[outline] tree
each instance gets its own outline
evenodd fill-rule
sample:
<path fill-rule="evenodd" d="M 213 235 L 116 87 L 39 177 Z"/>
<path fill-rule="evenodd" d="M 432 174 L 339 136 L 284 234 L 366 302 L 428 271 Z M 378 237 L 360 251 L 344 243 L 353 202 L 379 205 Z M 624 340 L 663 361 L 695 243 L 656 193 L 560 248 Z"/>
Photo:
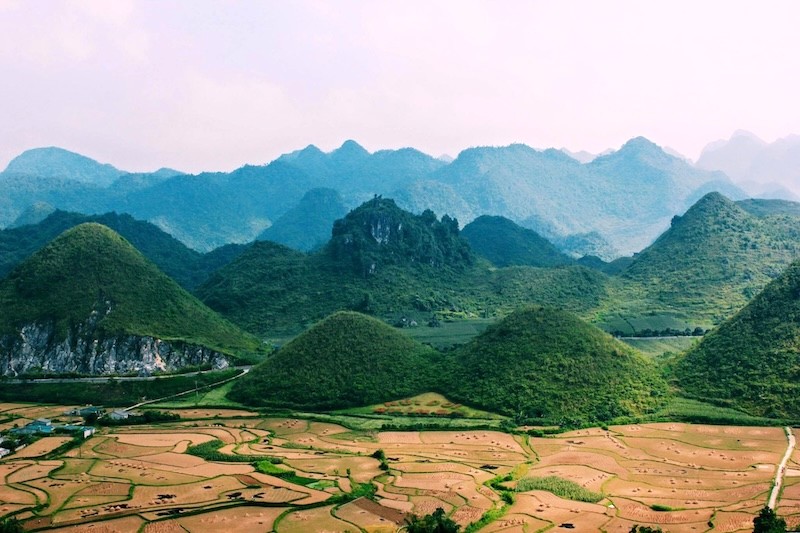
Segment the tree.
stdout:
<path fill-rule="evenodd" d="M 663 533 L 662 528 L 657 527 L 634 525 L 631 529 L 629 533 Z"/>
<path fill-rule="evenodd" d="M 24 530 L 20 521 L 13 517 L 0 521 L 0 533 L 23 533 Z"/>
<path fill-rule="evenodd" d="M 412 515 L 406 522 L 405 531 L 408 533 L 458 533 L 460 529 L 459 525 L 445 515 L 443 508 L 439 507 L 433 513 L 420 518 L 418 515 Z"/>
<path fill-rule="evenodd" d="M 754 533 L 786 533 L 786 524 L 785 520 L 778 517 L 773 509 L 765 506 L 754 520 Z"/>

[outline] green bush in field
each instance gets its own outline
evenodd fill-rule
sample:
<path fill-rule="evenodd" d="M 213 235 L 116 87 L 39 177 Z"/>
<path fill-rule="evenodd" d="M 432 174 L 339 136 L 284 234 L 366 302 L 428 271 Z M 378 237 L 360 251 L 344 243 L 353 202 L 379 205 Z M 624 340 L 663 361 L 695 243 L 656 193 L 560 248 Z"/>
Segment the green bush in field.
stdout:
<path fill-rule="evenodd" d="M 555 476 L 548 476 L 546 477 L 527 477 L 519 480 L 516 489 L 517 492 L 525 492 L 535 490 L 541 490 L 550 492 L 562 498 L 578 501 L 593 503 L 601 501 L 604 497 L 602 494 L 593 492 L 578 484 L 568 480 Z"/>

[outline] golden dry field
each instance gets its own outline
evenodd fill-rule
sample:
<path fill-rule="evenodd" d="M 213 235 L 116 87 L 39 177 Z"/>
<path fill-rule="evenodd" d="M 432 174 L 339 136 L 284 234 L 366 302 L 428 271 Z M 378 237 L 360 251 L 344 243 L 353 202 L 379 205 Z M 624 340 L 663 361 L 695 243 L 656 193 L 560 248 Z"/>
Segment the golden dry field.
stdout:
<path fill-rule="evenodd" d="M 0 461 L 0 516 L 16 516 L 27 530 L 70 532 L 226 532 L 397 531 L 409 513 L 427 514 L 440 507 L 465 528 L 487 516 L 480 531 L 527 532 L 554 530 L 626 532 L 635 524 L 656 525 L 671 533 L 751 531 L 753 518 L 766 503 L 776 470 L 788 444 L 782 428 L 740 427 L 658 423 L 583 430 L 538 438 L 486 430 L 405 432 L 393 431 L 355 431 L 333 424 L 300 419 L 262 418 L 256 412 L 207 409 L 174 410 L 182 420 L 155 425 L 104 428 L 64 454 L 42 458 L 63 443 L 62 437 L 48 437 Z M 601 495 L 596 503 L 569 500 L 542 489 L 508 494 L 526 477 L 553 477 L 569 481 Z M 795 452 L 789 463 L 777 511 L 792 525 L 800 523 L 800 453 Z M 65 408 L 2 405 L 32 419 Z M 188 453 L 197 446 L 216 449 L 214 457 Z M 385 463 L 371 455 L 382 449 Z"/>

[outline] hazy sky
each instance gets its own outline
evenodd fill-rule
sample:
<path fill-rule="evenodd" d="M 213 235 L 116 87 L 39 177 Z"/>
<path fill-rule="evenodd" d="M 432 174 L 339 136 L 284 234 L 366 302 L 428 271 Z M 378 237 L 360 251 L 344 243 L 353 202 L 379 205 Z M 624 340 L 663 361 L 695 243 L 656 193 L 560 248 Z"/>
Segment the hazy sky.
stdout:
<path fill-rule="evenodd" d="M 371 150 L 412 146 L 432 154 L 457 154 L 463 147 L 521 142 L 536 147 L 565 147 L 599 152 L 640 134 L 695 158 L 706 143 L 746 128 L 768 141 L 800 131 L 800 1 L 518 1 L 252 1 L 75 1 L 0 0 L 0 170 L 16 154 L 31 147 L 57 145 L 128 170 L 153 170 L 164 165 L 188 171 L 232 169 L 246 163 L 264 163 L 283 153 L 313 143 L 328 151 L 350 137 Z"/>

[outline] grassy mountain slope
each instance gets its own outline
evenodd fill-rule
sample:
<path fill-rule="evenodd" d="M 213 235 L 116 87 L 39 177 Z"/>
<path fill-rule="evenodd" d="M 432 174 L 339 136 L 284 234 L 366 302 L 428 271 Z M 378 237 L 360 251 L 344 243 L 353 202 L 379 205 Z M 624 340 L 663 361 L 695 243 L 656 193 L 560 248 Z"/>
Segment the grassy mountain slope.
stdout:
<path fill-rule="evenodd" d="M 501 267 L 515 265 L 524 265 L 542 267 L 549 267 L 569 264 L 573 262 L 570 258 L 563 254 L 551 243 L 532 230 L 524 228 L 503 217 L 483 215 L 474 220 L 464 227 L 461 234 L 469 243 L 474 251 L 490 260 L 495 265 Z"/>
<path fill-rule="evenodd" d="M 641 283 L 646 291 L 662 304 L 683 309 L 698 316 L 710 315 L 716 320 L 730 317 L 800 254 L 800 227 L 795 219 L 787 216 L 755 217 L 719 193 L 710 193 L 702 198 L 682 216 L 674 218 L 670 229 L 663 234 L 650 246 L 639 254 L 623 274 L 624 279 Z"/>
<path fill-rule="evenodd" d="M 251 405 L 290 407 L 310 409 L 333 409 L 368 405 L 411 396 L 427 390 L 434 375 L 434 352 L 380 321 L 355 312 L 339 312 L 328 317 L 293 340 L 235 384 L 229 396 L 234 400 Z"/>
<path fill-rule="evenodd" d="M 96 320 L 96 335 L 105 336 L 128 334 L 157 337 L 166 340 L 179 340 L 208 347 L 226 353 L 260 350 L 260 342 L 220 317 L 189 294 L 149 262 L 130 244 L 109 228 L 95 223 L 85 223 L 68 230 L 13 270 L 0 284 L 0 332 L 12 335 L 19 327 L 35 322 L 54 322 L 58 337 L 65 338 L 67 332 L 90 319 Z"/>
<path fill-rule="evenodd" d="M 126 214 L 108 213 L 101 215 L 83 215 L 76 213 L 57 211 L 37 224 L 8 229 L 0 231 L 0 277 L 5 276 L 10 270 L 64 231 L 85 222 L 96 222 L 112 229 L 121 235 L 159 268 L 185 288 L 191 290 L 207 279 L 210 273 L 227 264 L 246 248 L 242 245 L 230 245 L 206 254 L 202 254 L 188 248 L 179 241 L 148 222 L 139 221 Z"/>
<path fill-rule="evenodd" d="M 795 262 L 778 278 L 772 282 L 742 310 L 704 338 L 702 342 L 679 359 L 675 366 L 675 374 L 678 384 L 687 392 L 696 397 L 714 400 L 723 400 L 752 414 L 794 418 L 800 418 L 800 262 Z"/>
<path fill-rule="evenodd" d="M 536 307 L 514 312 L 453 353 L 447 396 L 456 400 L 495 412 L 557 423 L 567 423 L 578 420 L 603 421 L 617 416 L 641 414 L 657 407 L 667 392 L 666 386 L 653 365 L 627 346 L 569 313 L 551 308 Z"/>
<path fill-rule="evenodd" d="M 755 216 L 762 217 L 773 215 L 788 215 L 796 217 L 800 217 L 800 202 L 784 200 L 762 199 L 747 199 L 736 202 L 739 206 Z"/>

